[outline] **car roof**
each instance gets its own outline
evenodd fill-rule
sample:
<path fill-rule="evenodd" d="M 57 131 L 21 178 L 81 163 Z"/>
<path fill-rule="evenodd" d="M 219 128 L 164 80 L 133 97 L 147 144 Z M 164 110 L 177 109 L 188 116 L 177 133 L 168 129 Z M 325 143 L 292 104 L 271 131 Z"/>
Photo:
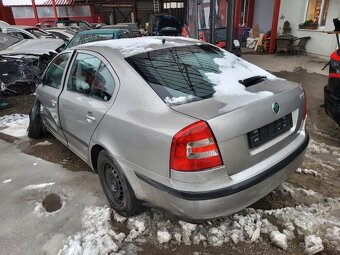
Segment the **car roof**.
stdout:
<path fill-rule="evenodd" d="M 75 49 L 86 49 L 98 51 L 101 47 L 106 48 L 110 48 L 119 51 L 124 57 L 128 57 L 142 53 L 166 48 L 185 46 L 192 45 L 199 45 L 204 44 L 203 42 L 195 39 L 180 37 L 167 37 L 156 36 L 152 37 L 143 37 L 131 38 L 115 40 L 110 40 L 93 42 L 81 45 L 75 47 Z"/>
<path fill-rule="evenodd" d="M 88 30 L 79 32 L 78 35 L 95 34 L 111 34 L 118 33 L 120 31 L 128 31 L 125 29 L 95 29 L 91 30 Z"/>
<path fill-rule="evenodd" d="M 9 27 L 24 29 L 24 30 L 27 29 L 39 29 L 37 27 L 33 26 L 18 25 L 12 25 Z"/>

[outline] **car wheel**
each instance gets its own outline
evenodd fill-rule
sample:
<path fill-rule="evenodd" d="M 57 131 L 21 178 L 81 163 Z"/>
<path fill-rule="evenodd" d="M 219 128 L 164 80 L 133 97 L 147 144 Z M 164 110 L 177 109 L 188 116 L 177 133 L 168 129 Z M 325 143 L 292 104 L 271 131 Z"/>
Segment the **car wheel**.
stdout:
<path fill-rule="evenodd" d="M 28 135 L 31 138 L 38 139 L 43 137 L 45 132 L 44 131 L 43 123 L 42 122 L 40 112 L 40 102 L 37 100 L 36 100 L 29 114 L 29 118 Z"/>
<path fill-rule="evenodd" d="M 98 160 L 98 164 L 97 164 L 100 181 L 107 199 L 109 201 L 110 205 L 115 211 L 124 216 L 127 217 L 134 215 L 138 213 L 143 209 L 140 203 L 136 198 L 134 193 L 122 170 L 118 165 L 112 158 L 107 151 L 104 150 L 99 153 Z"/>

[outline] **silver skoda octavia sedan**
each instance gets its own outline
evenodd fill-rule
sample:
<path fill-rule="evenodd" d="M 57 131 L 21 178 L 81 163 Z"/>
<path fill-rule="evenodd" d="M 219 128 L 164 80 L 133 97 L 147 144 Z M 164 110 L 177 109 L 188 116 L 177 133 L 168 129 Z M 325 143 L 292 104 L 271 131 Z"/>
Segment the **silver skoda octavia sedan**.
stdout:
<path fill-rule="evenodd" d="M 40 138 L 47 130 L 80 157 L 98 174 L 105 194 L 112 208 L 123 215 L 128 216 L 138 213 L 145 206 L 159 207 L 179 216 L 191 219 L 208 219 L 227 215 L 247 207 L 279 186 L 301 164 L 309 139 L 305 126 L 306 118 L 306 99 L 302 86 L 276 77 L 265 71 L 213 45 L 190 39 L 163 37 L 146 37 L 91 43 L 69 49 L 56 56 L 45 71 L 42 82 L 36 90 L 37 97 L 30 114 L 29 137 Z"/>

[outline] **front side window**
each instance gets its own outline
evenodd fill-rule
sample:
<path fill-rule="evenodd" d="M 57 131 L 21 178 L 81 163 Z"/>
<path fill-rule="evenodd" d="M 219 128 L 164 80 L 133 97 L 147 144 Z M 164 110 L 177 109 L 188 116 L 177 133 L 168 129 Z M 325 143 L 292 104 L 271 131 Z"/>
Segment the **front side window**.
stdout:
<path fill-rule="evenodd" d="M 94 56 L 87 54 L 79 53 L 73 63 L 69 80 L 68 79 L 67 90 L 75 92 L 86 95 L 90 94 L 92 86 L 95 80 L 96 74 L 101 64 L 100 60 Z"/>
<path fill-rule="evenodd" d="M 309 22 L 309 24 L 315 24 L 319 26 L 325 26 L 328 13 L 329 6 L 330 0 L 309 0 L 308 3 L 307 13 L 305 19 L 305 21 Z"/>
<path fill-rule="evenodd" d="M 215 63 L 216 58 L 224 58 L 223 52 L 209 45 L 191 45 L 191 46 L 168 48 L 144 53 L 133 56 L 126 59 L 129 64 L 143 77 L 160 97 L 167 103 L 174 98 L 186 98 L 185 103 L 191 101 L 196 101 L 211 97 L 215 92 L 213 83 L 207 78 L 206 73 L 220 73 L 219 66 Z"/>
<path fill-rule="evenodd" d="M 61 84 L 63 75 L 64 72 L 71 53 L 64 53 L 55 58 L 48 68 L 43 79 L 43 84 L 54 88 L 59 88 Z"/>

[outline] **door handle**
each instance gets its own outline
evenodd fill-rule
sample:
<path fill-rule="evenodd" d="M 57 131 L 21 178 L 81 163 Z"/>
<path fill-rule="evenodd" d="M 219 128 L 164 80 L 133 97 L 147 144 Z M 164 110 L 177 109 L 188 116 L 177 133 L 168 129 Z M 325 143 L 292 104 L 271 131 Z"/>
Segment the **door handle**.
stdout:
<path fill-rule="evenodd" d="M 90 123 L 97 121 L 96 120 L 96 119 L 92 114 L 91 112 L 88 112 L 87 116 L 86 114 L 87 122 Z"/>
<path fill-rule="evenodd" d="M 53 107 L 55 107 L 57 103 L 56 99 L 52 99 L 51 102 Z"/>

